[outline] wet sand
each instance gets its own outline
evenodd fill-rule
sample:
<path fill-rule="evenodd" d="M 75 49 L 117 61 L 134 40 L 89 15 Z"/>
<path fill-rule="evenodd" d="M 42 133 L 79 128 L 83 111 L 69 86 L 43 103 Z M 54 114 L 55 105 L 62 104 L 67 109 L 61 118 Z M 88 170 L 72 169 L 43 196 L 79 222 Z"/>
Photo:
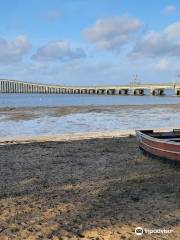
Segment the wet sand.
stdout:
<path fill-rule="evenodd" d="M 116 111 L 124 110 L 128 109 L 129 111 L 137 109 L 138 110 L 162 109 L 168 110 L 169 109 L 173 109 L 178 111 L 180 108 L 180 104 L 166 104 L 162 105 L 155 104 L 157 105 L 112 105 L 106 106 L 108 105 L 95 106 L 91 105 L 87 106 L 75 106 L 53 107 L 29 107 L 7 108 L 0 108 L 0 116 L 5 116 L 5 120 L 21 121 L 22 120 L 30 120 L 41 117 L 46 116 L 59 117 L 72 114 L 81 113 L 88 113 L 92 112 L 97 113 L 110 113 Z"/>
<path fill-rule="evenodd" d="M 17 141 L 1 143 L 0 148 L 0 240 L 15 239 L 41 239 L 45 240 L 50 239 L 56 240 L 61 239 L 65 240 L 72 239 L 96 240 L 143 239 L 159 239 L 178 240 L 180 235 L 180 168 L 143 155 L 139 150 L 136 143 L 135 137 L 119 136 L 105 138 L 101 136 L 93 135 L 87 139 L 82 137 L 58 139 L 42 141 L 39 137 L 36 142 L 29 141 L 25 143 Z M 137 226 L 152 229 L 173 229 L 171 234 L 145 234 L 140 237 L 135 235 L 134 230 Z"/>

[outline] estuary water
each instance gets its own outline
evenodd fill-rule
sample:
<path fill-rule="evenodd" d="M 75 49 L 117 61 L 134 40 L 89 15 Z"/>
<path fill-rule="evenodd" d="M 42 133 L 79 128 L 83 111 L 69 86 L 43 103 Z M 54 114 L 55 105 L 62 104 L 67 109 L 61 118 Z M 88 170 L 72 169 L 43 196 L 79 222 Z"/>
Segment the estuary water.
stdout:
<path fill-rule="evenodd" d="M 0 94 L 0 137 L 10 137 L 14 138 L 18 136 L 50 135 L 54 134 L 75 133 L 122 130 L 156 128 L 180 128 L 180 98 L 167 96 L 160 97 L 144 96 L 101 96 L 79 95 L 64 95 L 22 94 Z"/>
<path fill-rule="evenodd" d="M 0 107 L 30 107 L 43 106 L 47 107 L 64 106 L 68 106 L 91 105 L 130 105 L 165 104 L 175 104 L 180 103 L 180 97 L 172 96 L 136 96 L 106 95 L 88 95 L 84 94 L 80 95 L 52 94 L 0 94 Z"/>

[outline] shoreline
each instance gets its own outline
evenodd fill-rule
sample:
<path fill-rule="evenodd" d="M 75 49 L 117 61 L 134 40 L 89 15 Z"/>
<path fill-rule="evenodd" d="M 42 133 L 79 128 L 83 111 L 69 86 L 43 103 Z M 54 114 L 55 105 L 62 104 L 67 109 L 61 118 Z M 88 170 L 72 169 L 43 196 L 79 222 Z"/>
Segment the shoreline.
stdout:
<path fill-rule="evenodd" d="M 0 106 L 0 112 L 1 110 L 5 110 L 26 109 L 43 109 L 50 108 L 48 109 L 67 108 L 88 108 L 95 107 L 100 108 L 105 107 L 110 108 L 114 107 L 112 108 L 136 107 L 156 107 L 160 107 L 162 106 L 167 107 L 171 107 L 171 106 L 175 107 L 179 107 L 180 105 L 180 103 L 165 103 L 161 104 L 109 104 L 111 105 L 103 104 L 99 105 L 99 104 L 77 105 L 66 105 L 58 106 L 60 105 L 54 106 L 8 106 L 4 107 Z"/>
<path fill-rule="evenodd" d="M 82 140 L 104 139 L 122 138 L 129 137 L 135 137 L 135 129 L 128 129 L 130 130 L 112 131 L 107 131 L 91 132 L 75 133 L 57 134 L 51 135 L 53 134 L 47 135 L 43 135 L 25 136 L 5 137 L 1 137 L 0 140 L 0 145 L 4 145 L 21 144 L 31 143 L 36 142 L 36 143 L 45 142 L 68 142 Z M 167 132 L 173 130 L 173 128 L 155 128 L 152 130 L 157 131 Z"/>
<path fill-rule="evenodd" d="M 175 128 L 180 128 L 179 116 L 178 113 L 180 108 L 180 104 L 176 104 L 174 105 L 140 105 L 134 106 L 130 105 L 116 106 L 117 105 L 108 106 L 104 105 L 100 106 L 52 107 L 47 107 L 13 108 L 12 109 L 6 108 L 0 109 L 0 123 L 1 137 L 8 141 L 12 139 L 23 138 L 35 139 L 36 142 L 38 137 L 39 138 L 47 139 L 56 137 L 58 139 L 60 135 L 64 135 L 69 138 L 68 134 L 73 135 L 75 139 L 79 134 L 83 139 L 82 135 L 91 135 L 94 131 L 96 136 L 105 135 L 109 135 L 105 137 L 120 136 L 122 132 L 127 135 L 128 130 L 130 134 L 134 134 L 134 129 L 155 129 L 166 128 L 170 129 Z"/>

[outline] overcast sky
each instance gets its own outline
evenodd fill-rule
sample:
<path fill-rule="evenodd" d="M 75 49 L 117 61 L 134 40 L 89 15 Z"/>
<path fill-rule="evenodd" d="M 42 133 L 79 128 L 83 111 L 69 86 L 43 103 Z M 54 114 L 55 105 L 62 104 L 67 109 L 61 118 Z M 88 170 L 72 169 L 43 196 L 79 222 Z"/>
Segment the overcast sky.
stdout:
<path fill-rule="evenodd" d="M 138 80 L 142 82 L 171 82 L 178 81 L 177 75 L 180 74 L 180 0 L 171 1 L 161 0 L 156 1 L 136 0 L 7 0 L 1 1 L 0 12 L 0 78 L 17 79 L 27 81 L 73 85 L 117 84 L 125 84 L 130 82 L 135 74 L 138 74 Z"/>

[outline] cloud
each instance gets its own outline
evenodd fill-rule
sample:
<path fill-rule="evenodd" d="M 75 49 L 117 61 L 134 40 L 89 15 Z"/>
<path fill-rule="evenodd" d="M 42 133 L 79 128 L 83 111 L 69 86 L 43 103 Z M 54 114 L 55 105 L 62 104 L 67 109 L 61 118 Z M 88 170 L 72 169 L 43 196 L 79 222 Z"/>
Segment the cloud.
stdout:
<path fill-rule="evenodd" d="M 0 62 L 3 63 L 11 63 L 19 61 L 21 61 L 23 56 L 28 53 L 28 52 L 31 48 L 31 44 L 27 37 L 23 36 L 18 36 L 12 41 L 7 41 L 6 39 L 2 38 L 0 38 Z"/>
<path fill-rule="evenodd" d="M 27 63 L 26 69 L 28 69 L 28 71 L 32 73 L 35 72 L 40 73 L 44 73 L 48 72 L 49 68 L 49 65 L 45 63 L 43 63 L 39 62 L 41 63 L 37 62 L 33 63 L 35 62 L 28 64 Z"/>
<path fill-rule="evenodd" d="M 180 21 L 176 22 L 170 25 L 166 28 L 164 32 L 166 33 L 168 37 L 173 39 L 174 38 L 179 37 L 180 39 Z"/>
<path fill-rule="evenodd" d="M 173 14 L 176 10 L 176 6 L 174 5 L 168 5 L 166 6 L 165 6 L 162 12 L 164 13 L 162 14 L 169 15 Z"/>
<path fill-rule="evenodd" d="M 54 11 L 50 11 L 44 14 L 44 18 L 47 20 L 52 21 L 57 19 L 62 16 L 61 12 L 57 10 L 52 10 Z"/>
<path fill-rule="evenodd" d="M 83 49 L 81 48 L 77 48 L 73 49 L 68 41 L 62 41 L 62 40 L 60 41 L 52 42 L 45 45 L 38 49 L 36 53 L 32 57 L 32 59 L 39 61 L 55 61 L 59 60 L 60 61 L 64 61 L 82 58 L 86 57 L 86 55 Z"/>
<path fill-rule="evenodd" d="M 129 17 L 128 15 L 124 15 L 122 16 L 118 16 L 108 17 L 98 20 L 97 21 L 94 26 L 92 26 L 84 30 L 83 34 L 87 40 L 91 43 L 95 44 L 96 47 L 101 49 L 110 50 L 118 50 L 122 48 L 125 45 L 132 41 L 136 35 L 143 26 L 142 22 L 136 18 Z"/>
<path fill-rule="evenodd" d="M 155 64 L 154 68 L 157 70 L 168 70 L 169 66 L 169 61 L 168 60 L 164 58 L 165 59 L 161 59 L 157 64 Z"/>
<path fill-rule="evenodd" d="M 144 38 L 137 42 L 130 55 L 135 58 L 152 57 L 150 58 L 159 57 L 169 56 L 174 57 L 180 57 L 180 22 L 174 22 L 176 23 L 170 25 L 161 32 L 153 32 L 149 33 L 143 37 Z"/>

